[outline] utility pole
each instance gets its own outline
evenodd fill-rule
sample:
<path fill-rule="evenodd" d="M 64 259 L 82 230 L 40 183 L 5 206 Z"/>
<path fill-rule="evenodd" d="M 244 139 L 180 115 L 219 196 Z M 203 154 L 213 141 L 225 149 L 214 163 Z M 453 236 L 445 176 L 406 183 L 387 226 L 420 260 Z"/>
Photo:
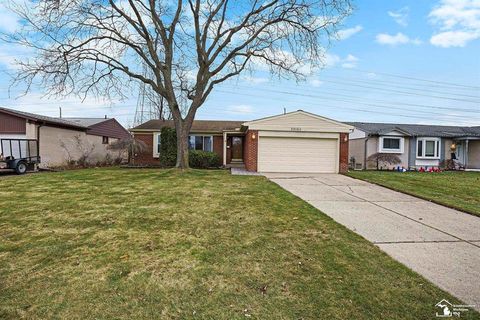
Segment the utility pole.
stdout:
<path fill-rule="evenodd" d="M 153 92 L 150 87 L 141 82 L 140 84 L 135 115 L 134 120 L 134 126 L 137 126 L 149 120 L 156 119 L 172 119 L 168 112 L 168 108 L 166 108 L 164 98 L 159 96 L 157 93 Z M 148 78 L 149 76 L 149 71 L 148 67 L 144 63 L 143 70 L 143 75 Z"/>
<path fill-rule="evenodd" d="M 62 118 L 62 107 L 59 107 L 59 117 Z"/>

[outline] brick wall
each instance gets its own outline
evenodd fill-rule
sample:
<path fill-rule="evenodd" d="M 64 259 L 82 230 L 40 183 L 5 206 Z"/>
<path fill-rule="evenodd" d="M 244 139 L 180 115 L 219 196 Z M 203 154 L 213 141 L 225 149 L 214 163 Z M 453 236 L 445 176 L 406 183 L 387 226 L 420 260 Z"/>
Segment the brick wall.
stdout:
<path fill-rule="evenodd" d="M 135 164 L 142 165 L 159 165 L 159 159 L 153 157 L 153 133 L 135 133 L 135 139 L 142 141 L 147 145 L 147 149 L 144 153 L 138 154 L 135 160 Z M 223 163 L 223 136 L 213 136 L 213 152 L 217 153 L 221 158 Z"/>
<path fill-rule="evenodd" d="M 348 133 L 340 133 L 340 146 L 339 165 L 339 169 L 340 173 L 344 173 L 348 171 L 348 152 L 349 150 Z"/>
<path fill-rule="evenodd" d="M 153 133 L 149 133 L 145 134 L 136 133 L 135 135 L 135 139 L 139 140 L 145 143 L 147 147 L 145 152 L 138 154 L 135 158 L 135 164 L 140 165 L 159 165 L 159 159 L 157 158 L 153 158 Z"/>
<path fill-rule="evenodd" d="M 214 152 L 219 155 L 221 159 L 221 163 L 223 164 L 223 136 L 213 136 L 213 152 Z"/>
<path fill-rule="evenodd" d="M 244 152 L 244 158 L 245 168 L 249 171 L 257 171 L 258 144 L 258 130 L 247 130 L 244 141 L 245 145 Z M 253 139 L 253 135 L 255 135 L 255 139 Z"/>

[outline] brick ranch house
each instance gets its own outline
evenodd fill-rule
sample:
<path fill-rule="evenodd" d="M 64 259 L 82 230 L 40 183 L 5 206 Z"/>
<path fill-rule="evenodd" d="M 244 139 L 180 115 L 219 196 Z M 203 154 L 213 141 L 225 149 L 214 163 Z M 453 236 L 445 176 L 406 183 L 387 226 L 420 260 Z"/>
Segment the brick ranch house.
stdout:
<path fill-rule="evenodd" d="M 112 159 L 118 157 L 118 151 L 112 151 L 108 149 L 108 145 L 117 140 L 131 137 L 130 133 L 114 118 L 56 118 L 0 107 L 0 139 L 38 139 L 39 154 L 41 159 L 40 168 L 57 167 L 65 164 L 69 160 L 78 160 L 85 152 L 89 152 L 89 162 L 104 161 L 108 154 Z M 4 145 L 4 150 L 9 150 L 8 147 Z"/>
<path fill-rule="evenodd" d="M 299 110 L 288 113 L 251 121 L 226 121 L 194 120 L 189 137 L 189 143 L 190 149 L 212 151 L 220 156 L 225 167 L 245 167 L 248 171 L 271 172 L 288 172 L 331 173 L 346 172 L 348 168 L 348 135 L 353 130 L 352 126 L 310 113 Z M 130 130 L 136 139 L 140 140 L 147 144 L 148 151 L 136 156 L 136 164 L 154 165 L 159 163 L 159 155 L 161 139 L 160 132 L 163 127 L 174 127 L 173 121 L 163 120 L 150 120 Z"/>

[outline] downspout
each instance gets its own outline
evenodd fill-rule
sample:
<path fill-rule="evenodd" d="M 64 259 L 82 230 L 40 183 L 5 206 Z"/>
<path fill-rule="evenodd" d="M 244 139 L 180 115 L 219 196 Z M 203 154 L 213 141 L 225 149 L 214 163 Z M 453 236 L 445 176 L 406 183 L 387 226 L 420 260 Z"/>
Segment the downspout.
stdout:
<path fill-rule="evenodd" d="M 464 151 L 465 168 L 466 169 L 468 169 L 468 161 L 469 161 L 468 157 L 469 141 L 467 138 L 466 141 Z"/>
<path fill-rule="evenodd" d="M 42 123 L 38 125 L 37 128 L 36 139 L 37 137 L 37 153 L 39 153 L 40 145 L 40 128 L 45 124 L 43 123 Z"/>
<path fill-rule="evenodd" d="M 40 153 L 40 129 L 44 124 L 45 123 L 40 123 L 37 127 L 37 131 L 36 135 L 37 141 L 37 159 L 40 163 L 41 162 Z M 35 171 L 38 170 L 38 164 L 39 163 L 35 164 Z"/>
<path fill-rule="evenodd" d="M 368 135 L 365 139 L 364 150 L 364 169 L 367 170 L 367 159 L 368 143 L 369 137 Z"/>

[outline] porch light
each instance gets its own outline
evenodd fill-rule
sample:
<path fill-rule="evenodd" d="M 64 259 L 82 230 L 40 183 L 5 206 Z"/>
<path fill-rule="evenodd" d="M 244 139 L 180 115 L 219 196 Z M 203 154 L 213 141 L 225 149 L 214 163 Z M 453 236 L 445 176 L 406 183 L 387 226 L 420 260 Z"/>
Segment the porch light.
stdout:
<path fill-rule="evenodd" d="M 346 134 L 344 137 L 344 142 L 347 142 L 348 141 L 348 137 Z"/>
<path fill-rule="evenodd" d="M 256 139 L 256 134 L 254 133 L 253 132 L 251 137 L 253 141 L 254 140 Z"/>
<path fill-rule="evenodd" d="M 450 147 L 452 149 L 450 150 L 455 150 L 456 148 L 456 144 L 454 143 L 452 143 Z"/>

